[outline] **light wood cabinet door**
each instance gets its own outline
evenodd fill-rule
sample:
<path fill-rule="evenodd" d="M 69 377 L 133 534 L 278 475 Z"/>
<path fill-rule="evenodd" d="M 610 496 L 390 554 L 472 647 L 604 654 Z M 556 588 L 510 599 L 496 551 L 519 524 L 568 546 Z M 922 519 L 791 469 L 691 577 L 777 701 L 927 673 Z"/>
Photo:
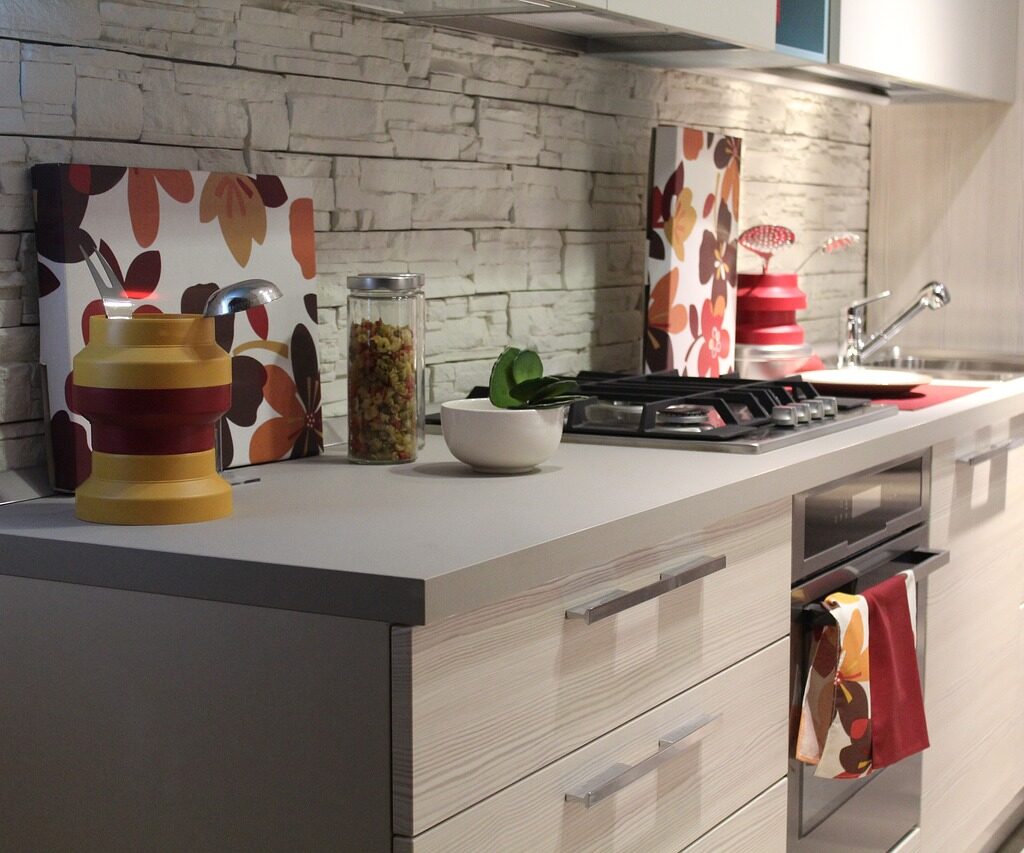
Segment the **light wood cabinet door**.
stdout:
<path fill-rule="evenodd" d="M 791 501 L 784 499 L 531 590 L 521 596 L 428 626 L 395 630 L 393 634 L 393 797 L 396 834 L 413 836 L 469 807 L 788 634 L 791 545 Z M 725 568 L 591 624 L 566 617 L 566 611 L 622 590 L 632 593 L 702 555 L 725 555 Z"/>
<path fill-rule="evenodd" d="M 922 849 L 921 844 L 921 830 L 918 828 L 905 837 L 894 847 L 888 853 L 921 853 Z"/>
<path fill-rule="evenodd" d="M 789 646 L 784 639 L 737 664 L 413 839 L 396 839 L 395 853 L 444 853 L 490 851 L 512 853 L 677 853 L 783 777 L 787 769 L 788 692 Z M 629 768 L 641 770 L 665 748 L 659 742 L 680 728 L 706 720 L 707 733 L 699 741 L 672 753 L 613 792 L 588 805 L 566 799 L 566 794 L 600 790 L 602 783 Z M 785 849 L 784 795 L 779 805 L 783 818 L 747 837 L 763 838 L 764 846 L 745 848 L 769 851 Z M 714 850 L 730 849 L 728 830 L 721 835 L 725 845 Z M 737 825 L 731 839 L 743 838 L 746 831 Z"/>
<path fill-rule="evenodd" d="M 836 7 L 838 37 L 830 52 L 831 62 L 966 96 L 1012 102 L 1015 96 L 1017 0 L 989 0 L 970 2 L 959 0 L 832 0 Z"/>
<path fill-rule="evenodd" d="M 1019 791 L 1022 781 L 1024 681 L 1021 677 L 1019 593 L 1024 564 L 1024 449 L 998 451 L 987 460 L 973 465 L 966 461 L 991 448 L 1001 448 L 1011 435 L 1024 435 L 1023 423 L 1001 424 L 936 447 L 933 459 L 932 545 L 950 549 L 951 563 L 927 579 L 926 709 L 931 747 L 923 754 L 922 850 L 967 852 L 983 845 L 991 825 Z"/>
<path fill-rule="evenodd" d="M 787 784 L 784 778 L 696 841 L 686 847 L 682 853 L 766 853 L 785 853 L 786 848 Z"/>
<path fill-rule="evenodd" d="M 625 15 L 683 30 L 701 36 L 768 51 L 774 50 L 776 29 L 776 0 L 731 0 L 726 4 L 713 0 L 607 0 L 608 11 Z"/>

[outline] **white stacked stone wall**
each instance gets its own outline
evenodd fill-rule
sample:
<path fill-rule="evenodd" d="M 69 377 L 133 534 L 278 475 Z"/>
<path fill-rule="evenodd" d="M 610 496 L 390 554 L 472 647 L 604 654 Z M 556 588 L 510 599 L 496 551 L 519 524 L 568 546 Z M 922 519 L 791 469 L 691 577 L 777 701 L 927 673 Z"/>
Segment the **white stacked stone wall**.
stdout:
<path fill-rule="evenodd" d="M 774 221 L 794 228 L 804 248 L 836 229 L 867 230 L 870 109 L 861 104 L 735 81 L 615 63 L 417 25 L 392 23 L 310 3 L 269 0 L 5 0 L 0 5 L 0 470 L 37 463 L 43 455 L 30 165 L 53 161 L 276 173 L 315 179 L 322 374 L 326 415 L 345 412 L 345 278 L 356 271 L 413 270 L 428 275 L 428 384 L 433 400 L 448 399 L 485 380 L 491 361 L 508 344 L 538 348 L 549 370 L 638 369 L 643 308 L 645 184 L 651 128 L 659 123 L 696 126 L 743 136 L 741 226 Z M 803 280 L 812 305 L 803 320 L 812 341 L 832 341 L 838 307 L 865 290 L 864 243 L 856 251 L 812 261 Z M 756 271 L 758 259 L 746 256 L 740 270 Z"/>

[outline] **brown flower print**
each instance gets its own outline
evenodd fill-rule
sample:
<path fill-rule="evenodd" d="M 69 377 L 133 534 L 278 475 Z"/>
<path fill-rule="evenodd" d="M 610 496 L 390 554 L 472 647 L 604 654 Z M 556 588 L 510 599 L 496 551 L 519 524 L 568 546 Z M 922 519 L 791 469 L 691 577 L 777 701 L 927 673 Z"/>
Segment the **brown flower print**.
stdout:
<path fill-rule="evenodd" d="M 722 179 L 721 194 L 722 201 L 729 203 L 734 219 L 739 217 L 740 164 L 742 140 L 736 137 L 724 136 L 719 141 L 714 150 L 714 160 L 717 167 L 724 170 Z"/>
<path fill-rule="evenodd" d="M 256 422 L 259 408 L 263 401 L 263 388 L 267 379 L 265 366 L 251 356 L 231 354 L 232 383 L 231 407 L 219 423 L 222 464 L 228 468 L 234 459 L 234 444 L 231 428 L 232 423 L 240 427 L 250 427 Z M 216 283 L 200 283 L 187 288 L 181 298 L 181 312 L 191 314 L 201 314 L 209 297 L 219 288 Z M 229 314 L 214 318 L 216 342 L 227 352 L 231 353 L 234 339 L 234 325 L 237 314 Z M 267 322 L 266 313 L 263 309 L 261 323 Z M 247 316 L 257 309 L 248 309 Z M 250 317 L 250 324 L 255 325 Z"/>

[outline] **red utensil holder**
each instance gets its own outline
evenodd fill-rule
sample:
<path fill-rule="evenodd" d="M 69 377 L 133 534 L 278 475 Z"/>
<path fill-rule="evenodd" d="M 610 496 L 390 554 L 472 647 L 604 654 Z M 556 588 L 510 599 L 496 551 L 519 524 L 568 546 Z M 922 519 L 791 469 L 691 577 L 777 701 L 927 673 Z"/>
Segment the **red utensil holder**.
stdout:
<path fill-rule="evenodd" d="M 774 345 L 798 345 L 804 343 L 805 333 L 796 320 L 796 311 L 806 308 L 808 298 L 799 288 L 797 274 L 739 274 L 738 279 L 737 302 L 737 342 L 743 344 Z"/>

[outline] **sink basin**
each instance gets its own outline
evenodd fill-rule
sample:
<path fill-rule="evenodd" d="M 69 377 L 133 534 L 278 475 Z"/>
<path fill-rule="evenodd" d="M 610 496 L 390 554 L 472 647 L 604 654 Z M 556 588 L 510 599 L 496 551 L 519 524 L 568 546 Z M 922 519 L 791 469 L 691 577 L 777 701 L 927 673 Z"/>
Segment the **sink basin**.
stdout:
<path fill-rule="evenodd" d="M 904 351 L 899 347 L 894 347 L 871 359 L 870 366 L 881 367 L 890 367 L 921 372 L 940 379 L 991 381 L 1005 381 L 1024 376 L 1024 355 L 963 350 L 934 350 L 916 349 L 912 351 Z"/>

